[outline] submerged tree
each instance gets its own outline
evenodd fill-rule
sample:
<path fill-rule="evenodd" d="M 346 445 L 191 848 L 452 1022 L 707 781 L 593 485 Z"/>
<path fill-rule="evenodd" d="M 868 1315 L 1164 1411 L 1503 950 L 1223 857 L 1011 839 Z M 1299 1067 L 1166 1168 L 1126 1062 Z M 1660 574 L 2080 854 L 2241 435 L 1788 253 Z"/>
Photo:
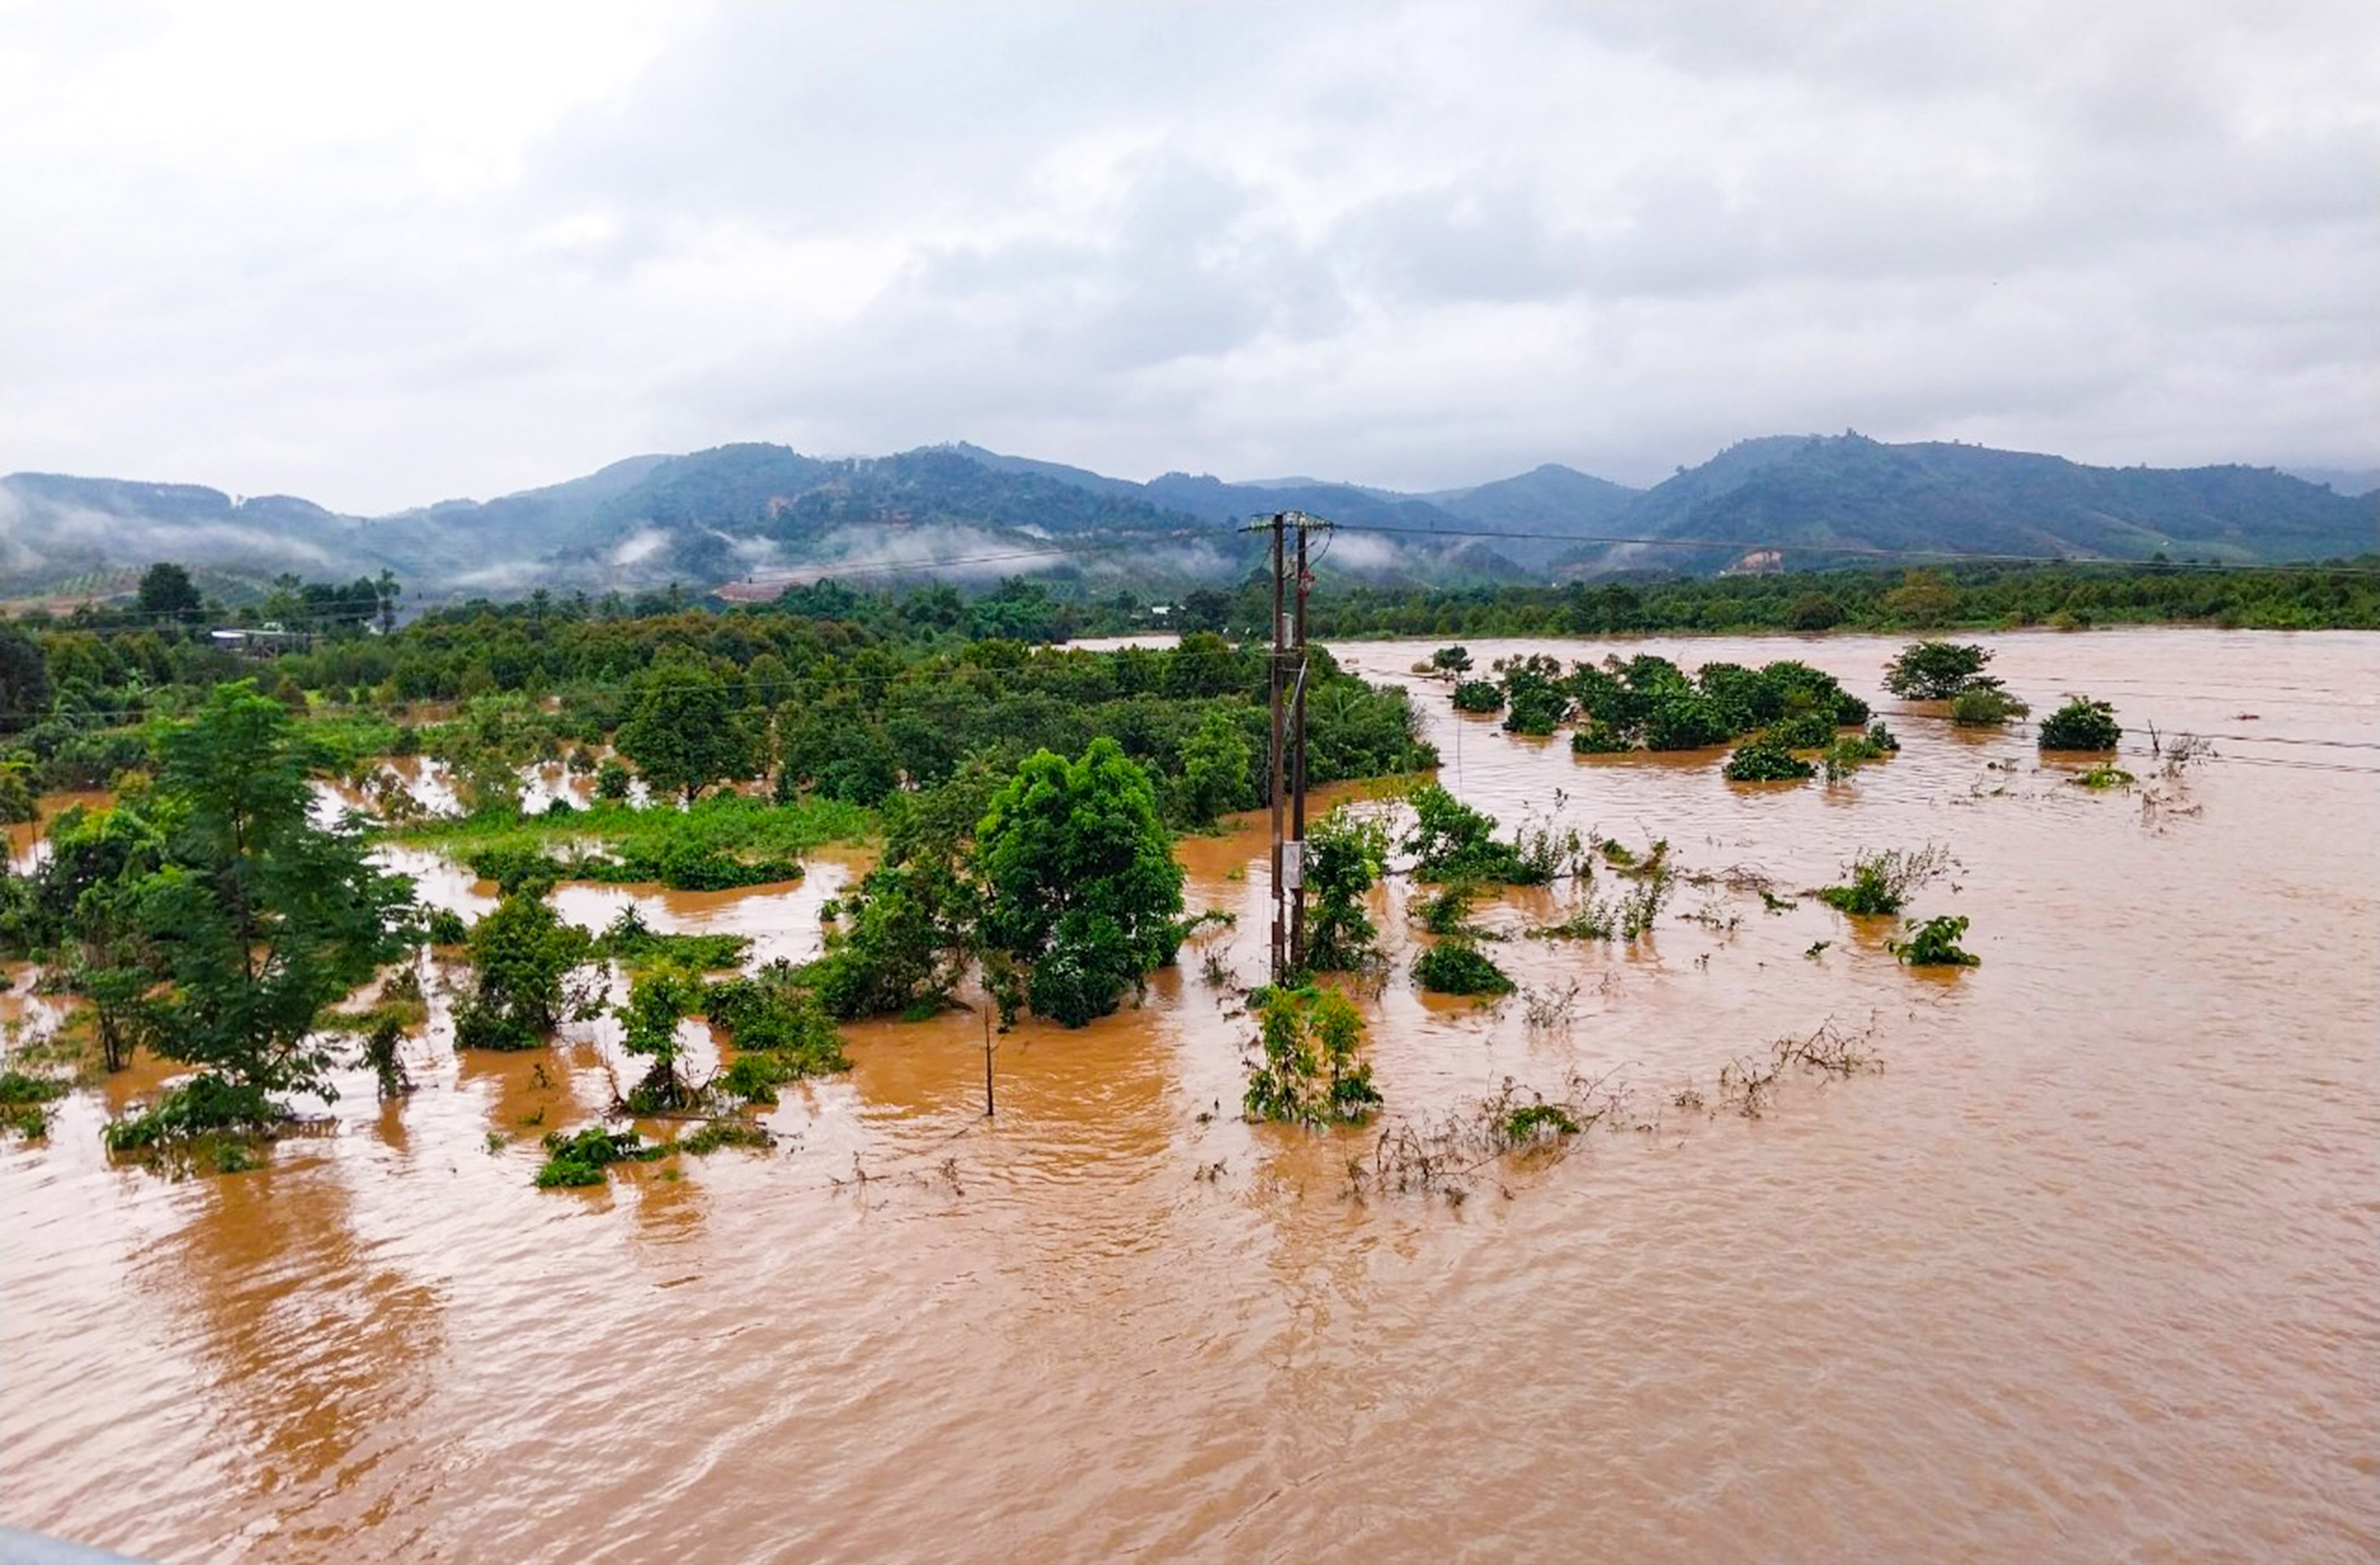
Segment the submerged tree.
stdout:
<path fill-rule="evenodd" d="M 1377 928 L 1367 915 L 1364 898 L 1384 870 L 1390 836 L 1383 821 L 1359 819 L 1342 804 L 1310 825 L 1305 842 L 1305 880 L 1312 903 L 1307 927 L 1306 953 L 1308 965 L 1316 971 L 1349 971 L 1377 961 Z"/>
<path fill-rule="evenodd" d="M 650 970 L 634 979 L 627 1001 L 613 1013 L 623 1025 L 623 1049 L 652 1062 L 647 1075 L 627 1095 L 628 1107 L 638 1113 L 688 1108 L 695 1095 L 676 1068 L 683 1050 L 678 1035 L 679 1023 L 703 1004 L 704 991 L 700 978 L 677 967 L 665 965 Z"/>
<path fill-rule="evenodd" d="M 535 888 L 512 892 L 469 929 L 468 939 L 475 977 L 473 991 L 456 1012 L 455 1045 L 459 1048 L 524 1049 L 537 1047 L 561 1024 L 567 1003 L 565 981 L 572 971 L 594 959 L 594 940 L 583 928 L 565 922 Z"/>
<path fill-rule="evenodd" d="M 1979 684 L 1993 688 L 1998 681 L 1981 677 L 1984 667 L 1992 660 L 1993 651 L 1978 644 L 1962 644 L 1938 640 L 1922 640 L 1906 647 L 1887 669 L 1885 685 L 1891 694 L 1907 699 L 1947 700 Z"/>
<path fill-rule="evenodd" d="M 411 882 L 374 867 L 359 832 L 346 825 L 318 827 L 310 817 L 309 757 L 286 709 L 245 683 L 219 687 L 193 721 L 167 732 L 159 745 L 163 769 L 155 788 L 160 812 L 176 820 L 162 865 L 128 887 L 132 922 L 163 985 L 146 1005 L 152 1046 L 165 1057 L 201 1067 L 207 1099 L 254 1122 L 269 1117 L 271 1096 L 293 1092 L 332 1093 L 326 1075 L 334 1056 L 318 1028 L 326 1009 L 405 950 L 411 938 Z"/>
<path fill-rule="evenodd" d="M 1032 1010 L 1073 1027 L 1114 1010 L 1125 989 L 1172 959 L 1179 945 L 1184 871 L 1173 859 L 1152 783 L 1112 738 L 1100 737 L 1072 762 L 1045 749 L 1028 758 L 992 799 L 977 832 L 975 865 L 985 896 L 981 930 L 986 948 L 1025 966 Z"/>
<path fill-rule="evenodd" d="M 942 1009 L 977 946 L 982 896 L 968 866 L 972 839 L 996 789 L 994 775 L 978 764 L 934 788 L 888 801 L 886 840 L 880 861 L 840 904 L 840 916 L 828 929 L 828 951 L 803 974 L 829 1014 L 841 1019 Z"/>
<path fill-rule="evenodd" d="M 1382 1102 L 1368 1062 L 1356 1058 L 1366 1028 L 1347 996 L 1338 990 L 1274 989 L 1261 991 L 1250 1007 L 1259 1019 L 1263 1062 L 1254 1070 L 1243 1103 L 1248 1118 L 1316 1126 L 1363 1123 Z"/>
<path fill-rule="evenodd" d="M 2118 747 L 2122 733 L 2110 703 L 2078 695 L 2041 721 L 2037 733 L 2037 744 L 2040 750 L 2111 751 Z"/>

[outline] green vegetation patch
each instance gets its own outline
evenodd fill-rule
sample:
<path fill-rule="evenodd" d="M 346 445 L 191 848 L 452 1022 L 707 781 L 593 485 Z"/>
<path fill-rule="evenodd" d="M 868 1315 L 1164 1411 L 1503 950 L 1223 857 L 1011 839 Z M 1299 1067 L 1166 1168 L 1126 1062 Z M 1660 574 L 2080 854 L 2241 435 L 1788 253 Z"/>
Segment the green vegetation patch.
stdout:
<path fill-rule="evenodd" d="M 635 1130 L 613 1131 L 594 1125 L 570 1135 L 559 1131 L 549 1133 L 542 1142 L 549 1156 L 534 1178 L 538 1188 L 594 1186 L 605 1183 L 605 1169 L 616 1162 L 654 1160 L 668 1155 L 669 1146 L 646 1143 Z"/>
<path fill-rule="evenodd" d="M 12 1069 L 0 1073 L 0 1127 L 32 1141 L 46 1137 L 49 1127 L 49 1104 L 66 1095 L 71 1085 L 63 1080 L 32 1075 Z"/>
<path fill-rule="evenodd" d="M 232 1082 L 207 1073 L 167 1091 L 146 1111 L 112 1121 L 103 1129 L 103 1142 L 110 1151 L 123 1153 L 147 1152 L 225 1133 L 250 1135 L 267 1134 L 287 1117 L 260 1086 Z"/>
<path fill-rule="evenodd" d="M 1505 703 L 1502 688 L 1494 682 L 1483 680 L 1467 680 L 1456 684 L 1450 700 L 1456 710 L 1476 714 L 1491 714 L 1501 710 Z"/>
<path fill-rule="evenodd" d="M 729 1091 L 753 1101 L 773 1101 L 773 1086 L 796 1077 L 837 1073 L 850 1068 L 839 1030 L 817 997 L 802 984 L 802 975 L 782 961 L 770 964 L 752 976 L 726 979 L 706 987 L 699 1001 L 707 1020 L 726 1032 L 738 1055 L 722 1080 Z"/>
<path fill-rule="evenodd" d="M 623 909 L 595 942 L 596 948 L 632 972 L 665 964 L 698 972 L 719 971 L 739 965 L 751 947 L 750 937 L 729 933 L 665 933 L 653 930 L 632 904 Z"/>
<path fill-rule="evenodd" d="M 485 816 L 427 821 L 402 829 L 400 836 L 459 858 L 487 879 L 531 884 L 540 867 L 551 866 L 553 878 L 614 883 L 659 882 L 679 890 L 722 890 L 799 880 L 802 856 L 831 843 L 865 841 L 875 828 L 874 813 L 858 806 L 813 796 L 781 805 L 726 793 L 703 798 L 684 810 L 662 806 L 639 808 L 616 801 L 599 801 L 589 808 L 553 817 Z"/>
<path fill-rule="evenodd" d="M 1947 850 L 1929 844 L 1919 850 L 1890 850 L 1859 855 L 1846 869 L 1847 881 L 1815 892 L 1817 898 L 1845 914 L 1863 916 L 1897 915 L 1916 889 L 1942 874 L 1952 864 Z"/>
<path fill-rule="evenodd" d="M 1357 1058 L 1366 1028 L 1347 996 L 1335 989 L 1267 989 L 1253 996 L 1250 1008 L 1259 1020 L 1263 1061 L 1253 1072 L 1243 1102 L 1247 1118 L 1313 1126 L 1364 1123 L 1382 1102 L 1368 1062 Z"/>
<path fill-rule="evenodd" d="M 2114 716 L 2111 704 L 2077 695 L 2041 722 L 2037 731 L 2037 746 L 2043 751 L 2112 751 L 2118 747 L 2123 732 Z"/>
<path fill-rule="evenodd" d="M 1723 770 L 1728 781 L 1741 782 L 1764 782 L 1803 781 L 1813 776 L 1816 769 L 1812 763 L 1796 756 L 1786 744 L 1773 736 L 1763 736 L 1741 746 L 1731 754 Z"/>
<path fill-rule="evenodd" d="M 702 1157 L 729 1146 L 765 1151 L 774 1147 L 775 1138 L 766 1128 L 746 1120 L 722 1117 L 710 1120 L 673 1144 L 672 1149 L 692 1156 Z"/>
<path fill-rule="evenodd" d="M 1414 966 L 1415 979 L 1425 990 L 1456 996 L 1500 996 L 1514 992 L 1517 987 L 1513 980 L 1469 940 L 1456 938 L 1442 940 L 1423 953 Z"/>
<path fill-rule="evenodd" d="M 1908 939 L 1887 941 L 1887 946 L 1904 964 L 1916 965 L 1976 966 L 1981 958 L 1961 948 L 1957 943 L 1969 928 L 1970 919 L 1962 916 L 1934 916 L 1921 924 L 1911 920 Z"/>
<path fill-rule="evenodd" d="M 1985 687 L 1971 687 L 1961 691 L 1950 699 L 1950 717 L 1955 725 L 1966 727 L 1998 727 L 2030 714 L 2028 703 L 1996 685 Z"/>

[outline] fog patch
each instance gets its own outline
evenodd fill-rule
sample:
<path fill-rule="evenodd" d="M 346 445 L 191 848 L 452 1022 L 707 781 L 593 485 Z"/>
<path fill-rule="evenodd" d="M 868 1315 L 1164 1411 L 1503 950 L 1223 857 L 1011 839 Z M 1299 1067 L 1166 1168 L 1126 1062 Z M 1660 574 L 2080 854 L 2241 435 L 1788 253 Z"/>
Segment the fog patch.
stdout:
<path fill-rule="evenodd" d="M 611 552 L 611 564 L 622 567 L 632 566 L 655 555 L 668 541 L 668 534 L 662 530 L 649 528 L 638 529 L 626 537 Z"/>

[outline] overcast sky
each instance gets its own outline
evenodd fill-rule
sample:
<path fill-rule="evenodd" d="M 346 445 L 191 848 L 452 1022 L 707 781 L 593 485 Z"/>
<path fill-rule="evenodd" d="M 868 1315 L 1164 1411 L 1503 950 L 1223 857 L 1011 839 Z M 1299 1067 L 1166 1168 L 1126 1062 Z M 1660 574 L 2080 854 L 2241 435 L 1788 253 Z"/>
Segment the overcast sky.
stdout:
<path fill-rule="evenodd" d="M 1745 435 L 1855 429 L 1882 440 L 1961 439 L 2107 462 L 2380 465 L 2380 7 L 2367 0 L 1640 3 L 1427 6 L 616 4 L 602 0 L 154 5 L 0 0 L 0 467 L 188 481 L 370 512 L 559 480 L 626 455 L 765 439 L 831 455 L 960 440 L 1143 479 L 1169 468 L 1447 488 L 1557 461 L 1641 484 Z"/>

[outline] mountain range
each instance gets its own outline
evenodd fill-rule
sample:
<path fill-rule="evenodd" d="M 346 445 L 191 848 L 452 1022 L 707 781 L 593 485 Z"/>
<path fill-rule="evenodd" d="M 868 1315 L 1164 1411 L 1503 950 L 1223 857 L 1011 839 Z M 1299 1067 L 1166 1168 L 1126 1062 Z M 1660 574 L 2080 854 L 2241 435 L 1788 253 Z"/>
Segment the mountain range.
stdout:
<path fill-rule="evenodd" d="M 1750 439 L 1644 491 L 1554 465 L 1469 488 L 1417 494 L 1296 477 L 1247 483 L 1172 471 L 1145 483 L 960 443 L 878 457 L 826 459 L 758 443 L 622 460 L 585 477 L 484 502 L 455 500 L 381 516 L 349 516 L 288 495 L 239 498 L 206 487 L 19 472 L 0 479 L 0 598 L 107 596 L 156 559 L 190 564 L 232 588 L 285 572 L 318 580 L 395 570 L 414 600 L 680 584 L 752 599 L 808 579 L 978 578 L 1033 573 L 1157 584 L 1238 576 L 1255 561 L 1262 541 L 1243 530 L 1249 516 L 1294 508 L 1338 522 L 1320 568 L 1390 582 L 1443 585 L 1652 571 L 1700 573 L 1940 554 L 2269 562 L 2372 553 L 2380 544 L 2380 492 L 2347 492 L 2369 474 L 2325 473 L 2324 484 L 2266 467 L 2112 468 L 1953 443 L 1888 444 L 1852 433 Z"/>

